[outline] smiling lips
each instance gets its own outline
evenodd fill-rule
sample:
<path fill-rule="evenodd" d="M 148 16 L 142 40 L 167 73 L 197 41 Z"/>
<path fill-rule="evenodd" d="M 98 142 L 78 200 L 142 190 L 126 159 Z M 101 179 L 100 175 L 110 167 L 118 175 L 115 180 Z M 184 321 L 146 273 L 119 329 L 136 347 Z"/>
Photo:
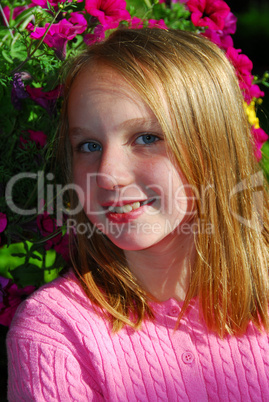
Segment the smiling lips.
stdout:
<path fill-rule="evenodd" d="M 136 201 L 130 204 L 126 204 L 121 206 L 111 206 L 108 208 L 110 212 L 115 213 L 127 213 L 137 209 L 144 205 L 149 204 L 154 199 L 147 199 L 149 200 L 141 201 Z"/>
<path fill-rule="evenodd" d="M 142 214 L 146 206 L 151 205 L 154 203 L 155 199 L 148 199 L 144 201 L 136 201 L 132 203 L 123 205 L 121 206 L 109 206 L 106 215 L 108 219 L 116 223 L 125 223 L 127 222 L 135 219 Z"/>

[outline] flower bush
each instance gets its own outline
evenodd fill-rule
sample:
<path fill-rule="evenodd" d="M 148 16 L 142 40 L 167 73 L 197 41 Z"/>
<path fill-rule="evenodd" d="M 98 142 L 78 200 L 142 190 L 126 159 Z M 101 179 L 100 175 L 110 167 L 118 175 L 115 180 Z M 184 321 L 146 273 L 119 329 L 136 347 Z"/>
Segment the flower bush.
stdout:
<path fill-rule="evenodd" d="M 23 298 L 41 285 L 57 277 L 62 268 L 68 265 L 68 234 L 65 227 L 65 214 L 68 210 L 68 205 L 64 201 L 64 189 L 59 183 L 57 168 L 53 169 L 54 161 L 54 146 L 62 92 L 61 82 L 62 67 L 66 60 L 75 55 L 84 48 L 107 37 L 115 29 L 120 25 L 138 29 L 144 26 L 152 27 L 180 29 L 198 32 L 217 44 L 224 51 L 236 70 L 239 82 L 245 101 L 245 108 L 253 135 L 254 152 L 258 160 L 262 160 L 261 148 L 268 137 L 260 126 L 256 113 L 264 93 L 257 83 L 267 85 L 268 72 L 260 80 L 252 74 L 252 61 L 239 49 L 234 49 L 232 36 L 236 30 L 236 18 L 224 0 L 128 0 L 79 0 L 15 0 L 11 3 L 7 0 L 2 0 L 0 8 L 0 93 L 1 111 L 0 144 L 2 157 L 0 163 L 0 323 L 8 326 L 17 307 Z"/>

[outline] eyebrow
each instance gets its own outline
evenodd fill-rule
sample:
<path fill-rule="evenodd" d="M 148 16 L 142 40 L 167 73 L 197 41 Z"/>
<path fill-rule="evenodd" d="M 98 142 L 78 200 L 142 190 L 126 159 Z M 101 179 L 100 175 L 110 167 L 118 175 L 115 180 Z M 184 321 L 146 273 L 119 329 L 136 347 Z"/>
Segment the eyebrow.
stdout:
<path fill-rule="evenodd" d="M 129 119 L 122 122 L 117 128 L 125 130 L 123 129 L 129 128 L 133 129 L 137 127 L 139 127 L 138 128 L 143 126 L 143 129 L 148 130 L 146 129 L 162 130 L 160 124 L 156 118 L 148 118 L 150 119 L 142 118 L 132 118 L 134 119 Z M 73 137 L 78 137 L 84 135 L 92 135 L 93 133 L 89 129 L 81 127 L 73 127 L 73 128 L 69 130 L 69 135 Z"/>
<path fill-rule="evenodd" d="M 135 118 L 124 121 L 120 124 L 119 128 L 123 129 L 128 128 L 134 128 L 137 126 L 142 126 L 157 128 L 161 128 L 160 124 L 157 119 L 158 118 L 147 118 L 149 119 L 143 118 Z"/>

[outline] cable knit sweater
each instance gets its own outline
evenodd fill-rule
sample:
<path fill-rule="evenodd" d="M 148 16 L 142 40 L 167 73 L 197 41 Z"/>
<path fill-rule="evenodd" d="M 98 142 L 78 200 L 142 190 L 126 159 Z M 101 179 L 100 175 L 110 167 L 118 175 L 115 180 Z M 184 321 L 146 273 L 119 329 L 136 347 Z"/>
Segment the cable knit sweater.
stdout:
<path fill-rule="evenodd" d="M 19 307 L 8 335 L 7 341 L 9 360 L 9 387 L 8 396 L 10 401 L 84 401 L 196 401 L 269 401 L 269 351 L 268 336 L 260 333 L 250 324 L 244 337 L 228 337 L 223 340 L 208 331 L 203 321 L 199 318 L 197 301 L 193 301 L 187 315 L 182 321 L 178 329 L 174 330 L 181 304 L 172 299 L 166 302 L 153 304 L 156 317 L 155 321 L 145 321 L 140 330 L 135 331 L 127 327 L 115 334 L 111 334 L 109 325 L 103 317 L 96 312 L 74 275 L 70 274 L 65 278 L 60 278 L 37 291 Z"/>

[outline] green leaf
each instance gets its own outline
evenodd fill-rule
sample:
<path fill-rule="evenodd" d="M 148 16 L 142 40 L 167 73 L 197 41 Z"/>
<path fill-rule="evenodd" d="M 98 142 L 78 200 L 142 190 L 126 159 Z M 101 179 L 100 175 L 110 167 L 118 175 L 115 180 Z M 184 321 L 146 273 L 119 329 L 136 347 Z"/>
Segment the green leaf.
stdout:
<path fill-rule="evenodd" d="M 11 58 L 6 50 L 2 50 L 2 54 L 5 60 L 12 64 L 13 62 L 12 58 Z"/>
<path fill-rule="evenodd" d="M 15 20 L 12 20 L 12 22 L 10 24 L 11 27 L 15 27 L 24 22 L 25 21 L 29 21 L 34 18 L 34 12 L 32 12 L 38 9 L 41 9 L 41 7 L 37 6 L 32 8 L 30 8 L 25 10 L 18 15 Z M 24 26 L 23 28 L 25 28 Z"/>
<path fill-rule="evenodd" d="M 0 249 L 0 275 L 10 279 L 13 279 L 18 285 L 23 287 L 29 285 L 39 286 L 52 280 L 57 277 L 64 264 L 62 257 L 58 258 L 56 251 L 54 249 L 44 250 L 43 246 L 39 246 L 42 253 L 36 250 L 36 245 L 28 241 L 24 242 L 10 244 L 9 246 L 5 245 Z"/>

